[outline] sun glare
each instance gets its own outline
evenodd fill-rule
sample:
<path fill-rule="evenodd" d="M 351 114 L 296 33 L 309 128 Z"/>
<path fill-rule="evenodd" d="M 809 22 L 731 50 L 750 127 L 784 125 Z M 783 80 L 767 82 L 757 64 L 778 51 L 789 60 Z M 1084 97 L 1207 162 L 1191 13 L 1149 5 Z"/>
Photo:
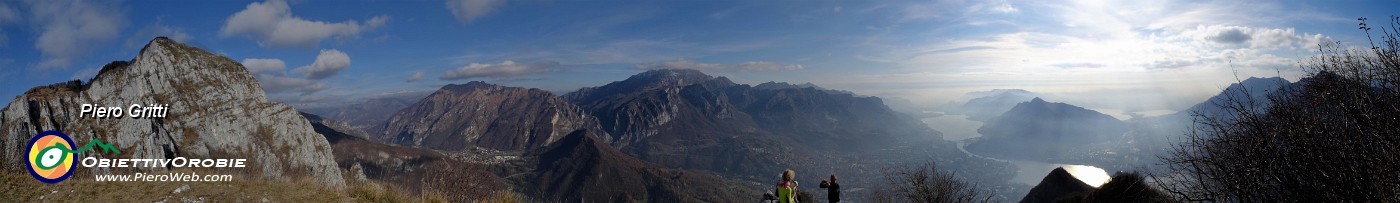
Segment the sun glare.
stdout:
<path fill-rule="evenodd" d="M 1098 167 L 1083 165 L 1063 165 L 1062 168 L 1078 179 L 1091 186 L 1098 187 L 1106 183 L 1110 180 L 1109 174 L 1104 170 Z"/>

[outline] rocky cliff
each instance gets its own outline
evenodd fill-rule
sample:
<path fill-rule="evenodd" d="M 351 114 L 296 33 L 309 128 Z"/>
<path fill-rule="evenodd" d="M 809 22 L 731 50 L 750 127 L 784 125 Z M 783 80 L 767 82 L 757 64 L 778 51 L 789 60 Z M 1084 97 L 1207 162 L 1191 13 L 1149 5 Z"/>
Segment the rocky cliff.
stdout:
<path fill-rule="evenodd" d="M 344 183 L 335 166 L 328 143 L 290 106 L 268 102 L 260 85 L 250 72 L 236 61 L 159 36 L 145 46 L 132 61 L 116 61 L 103 67 L 95 78 L 86 83 L 75 81 L 34 88 L 15 98 L 0 113 L 0 161 L 5 171 L 24 171 L 24 146 L 30 138 L 41 131 L 56 130 L 64 132 L 81 146 L 96 137 L 120 149 L 121 154 L 108 154 L 92 151 L 81 155 L 108 158 L 170 158 L 174 157 L 248 159 L 248 167 L 241 169 L 215 169 L 232 174 L 245 174 L 258 177 L 308 177 L 329 187 L 343 187 Z M 143 119 L 121 118 L 79 118 L 81 104 L 127 107 L 134 104 L 169 104 L 168 117 Z M 120 168 L 116 169 L 79 167 L 74 176 L 89 174 L 128 173 L 132 170 L 166 170 L 161 168 Z"/>
<path fill-rule="evenodd" d="M 603 133 L 596 120 L 574 105 L 547 91 L 531 88 L 507 87 L 479 82 L 471 82 L 466 84 L 445 86 L 420 101 L 398 112 L 388 119 L 384 128 L 376 137 L 382 141 L 407 146 L 415 146 L 443 150 L 462 150 L 471 147 L 480 147 L 498 150 L 515 151 L 531 149 L 546 146 L 575 130 L 582 129 Z"/>

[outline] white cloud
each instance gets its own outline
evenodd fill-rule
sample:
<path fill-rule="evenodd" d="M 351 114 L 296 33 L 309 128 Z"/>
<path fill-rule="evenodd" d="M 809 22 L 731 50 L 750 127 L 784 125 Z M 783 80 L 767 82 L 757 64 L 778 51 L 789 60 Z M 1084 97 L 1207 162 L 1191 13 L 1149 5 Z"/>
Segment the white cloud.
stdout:
<path fill-rule="evenodd" d="M 1248 48 L 1269 49 L 1297 49 L 1301 48 L 1314 51 L 1319 43 L 1324 43 L 1331 42 L 1331 38 L 1318 34 L 1303 33 L 1301 34 L 1297 33 L 1294 28 L 1263 28 L 1240 26 L 1212 25 L 1201 25 L 1193 29 L 1183 31 L 1181 35 L 1191 37 L 1202 42 L 1212 42 L 1225 45 L 1243 45 Z"/>
<path fill-rule="evenodd" d="M 277 59 L 248 58 L 243 60 L 242 64 L 253 74 L 262 74 L 278 76 L 285 76 L 285 65 L 284 61 Z"/>
<path fill-rule="evenodd" d="M 508 3 L 504 0 L 447 0 L 445 3 L 447 8 L 456 18 L 460 22 L 465 23 L 469 23 L 479 18 L 493 13 Z"/>
<path fill-rule="evenodd" d="M 330 86 L 318 80 L 325 78 L 316 78 L 310 77 L 316 74 L 329 74 L 333 75 L 335 71 L 322 70 L 313 74 L 308 73 L 306 77 L 295 77 L 287 75 L 286 65 L 284 61 L 279 59 L 257 58 L 245 58 L 241 63 L 258 79 L 264 91 L 269 94 L 288 93 L 295 93 L 305 96 L 329 88 Z M 327 64 L 332 64 L 337 62 L 329 62 L 340 59 L 333 59 L 344 56 L 342 52 L 339 56 L 330 56 L 323 60 L 321 56 L 326 56 L 328 51 L 323 51 L 314 64 L 293 70 L 295 72 L 309 72 L 319 66 L 316 63 Z M 345 65 L 348 65 L 348 57 L 345 57 Z M 327 67 L 325 64 L 318 67 Z M 331 53 L 328 55 L 335 55 L 337 54 Z"/>
<path fill-rule="evenodd" d="M 314 47 L 323 40 L 334 37 L 356 37 L 361 33 L 385 25 L 390 18 L 386 16 L 376 16 L 370 19 L 363 24 L 352 20 L 336 23 L 306 20 L 292 15 L 289 5 L 285 1 L 275 0 L 265 2 L 249 4 L 245 9 L 234 14 L 229 17 L 220 31 L 221 36 L 229 36 L 246 35 L 258 40 L 260 44 L 279 47 Z"/>
<path fill-rule="evenodd" d="M 476 78 L 509 79 L 527 75 L 536 74 L 554 71 L 556 66 L 560 63 L 549 61 L 532 63 L 526 64 L 508 60 L 497 64 L 486 64 L 472 63 L 466 66 L 460 67 L 454 70 L 447 71 L 440 79 L 445 80 L 462 80 Z"/>
<path fill-rule="evenodd" d="M 306 78 L 318 80 L 333 76 L 350 65 L 351 61 L 349 56 L 343 52 L 333 49 L 320 50 L 320 52 L 312 64 L 294 69 L 293 72 L 302 73 L 306 75 Z"/>
<path fill-rule="evenodd" d="M 745 62 L 737 65 L 736 68 L 741 71 L 784 71 L 803 70 L 804 68 L 801 64 L 780 64 L 772 62 L 764 61 L 751 61 L 749 62 Z"/>
<path fill-rule="evenodd" d="M 782 64 L 766 61 L 752 61 L 735 64 L 718 64 L 704 63 L 688 60 L 670 60 L 653 63 L 641 63 L 634 66 L 638 69 L 646 70 L 661 69 L 689 69 L 700 70 L 706 72 L 727 72 L 738 71 L 742 72 L 757 71 L 786 71 L 801 70 L 805 68 L 799 64 Z"/>
<path fill-rule="evenodd" d="M 405 81 L 408 82 L 414 82 L 420 80 L 425 76 L 424 72 L 420 71 L 416 71 Z"/>
<path fill-rule="evenodd" d="M 634 66 L 638 69 L 646 70 L 663 69 L 690 69 L 699 70 L 705 72 L 721 72 L 729 69 L 726 65 L 720 64 L 714 64 L 704 63 L 688 60 L 671 60 L 655 63 L 641 63 Z"/>
<path fill-rule="evenodd" d="M 0 2 L 0 26 L 7 24 L 16 22 L 20 21 L 19 15 L 17 11 L 12 8 L 5 2 Z M 0 28 L 0 47 L 6 46 L 8 42 L 8 38 L 4 30 Z"/>
<path fill-rule="evenodd" d="M 41 30 L 35 46 L 44 57 L 37 67 L 42 69 L 55 68 L 63 69 L 71 66 L 73 61 L 100 45 L 113 40 L 127 23 L 124 13 L 119 10 L 122 6 L 116 5 L 101 4 L 85 1 L 48 0 L 32 0 L 28 2 L 33 23 L 39 26 Z"/>
<path fill-rule="evenodd" d="M 1016 1 L 1019 14 L 956 16 L 957 12 L 927 13 L 921 11 L 968 9 L 955 7 L 891 7 L 911 12 L 898 16 L 904 19 L 917 18 L 921 22 L 898 22 L 889 26 L 898 29 L 894 34 L 882 35 L 880 24 L 870 30 L 878 31 L 862 46 L 869 46 L 873 54 L 856 55 L 859 59 L 898 66 L 894 71 L 833 76 L 829 86 L 875 95 L 900 94 L 937 102 L 947 101 L 941 95 L 1000 88 L 1021 88 L 1039 92 L 1084 96 L 1069 102 L 1091 108 L 1138 108 L 1142 110 L 1176 110 L 1198 102 L 1241 77 L 1259 76 L 1268 77 L 1279 76 L 1295 81 L 1301 74 L 1297 67 L 1298 57 L 1311 55 L 1317 44 L 1334 41 L 1326 35 L 1302 32 L 1307 28 L 1290 26 L 1315 22 L 1347 24 L 1314 12 L 1284 9 L 1272 2 L 1251 2 L 1099 1 L 1030 2 Z M 1140 93 L 1131 99 L 1111 99 L 1125 97 L 1113 91 Z M 966 21 L 996 21 L 1005 23 L 991 24 L 973 24 Z M 1113 102 L 1097 101 L 1109 97 Z"/>

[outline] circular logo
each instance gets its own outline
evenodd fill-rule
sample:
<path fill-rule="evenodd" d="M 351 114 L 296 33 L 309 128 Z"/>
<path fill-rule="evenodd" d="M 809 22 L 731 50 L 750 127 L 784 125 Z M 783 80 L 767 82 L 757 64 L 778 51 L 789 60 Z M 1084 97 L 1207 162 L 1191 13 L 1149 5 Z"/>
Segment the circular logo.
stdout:
<path fill-rule="evenodd" d="M 50 130 L 41 132 L 32 138 L 26 152 L 28 158 L 26 162 L 30 173 L 33 177 L 42 182 L 52 184 L 64 181 L 72 175 L 75 156 L 71 151 L 74 147 L 74 143 L 70 137 L 58 131 Z"/>

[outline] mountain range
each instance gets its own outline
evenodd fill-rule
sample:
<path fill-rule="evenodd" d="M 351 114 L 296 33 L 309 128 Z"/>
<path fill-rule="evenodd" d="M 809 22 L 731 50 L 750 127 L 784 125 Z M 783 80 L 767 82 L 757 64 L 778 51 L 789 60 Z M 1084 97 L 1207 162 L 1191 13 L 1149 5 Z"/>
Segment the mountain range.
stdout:
<path fill-rule="evenodd" d="M 521 164 L 510 171 L 549 173 L 551 158 L 534 152 L 558 148 L 559 143 L 578 133 L 587 134 L 585 148 L 603 148 L 602 152 L 574 153 L 582 156 L 597 153 L 606 158 L 574 157 L 564 167 L 607 165 L 606 170 L 640 171 L 634 168 L 704 171 L 753 183 L 774 181 L 772 174 L 789 168 L 810 171 L 840 167 L 835 172 L 848 174 L 856 180 L 878 180 L 878 169 L 903 163 L 921 163 L 933 159 L 950 166 L 985 172 L 972 174 L 994 179 L 1010 172 L 1005 165 L 970 157 L 917 120 L 889 109 L 880 98 L 863 96 L 806 85 L 792 85 L 784 83 L 764 83 L 762 88 L 734 83 L 727 78 L 710 76 L 696 70 L 664 69 L 643 72 L 620 81 L 556 96 L 542 90 L 494 85 L 480 82 L 446 86 L 402 110 L 386 121 L 382 132 L 370 132 L 374 140 L 397 145 L 448 151 L 452 153 L 485 153 L 538 161 L 541 165 Z M 604 181 L 564 175 L 547 175 L 545 179 L 532 179 L 524 183 L 558 181 Z M 619 197 L 581 196 L 561 196 L 556 199 L 653 199 L 649 196 L 624 195 Z M 540 194 L 575 193 L 569 189 L 538 188 L 532 191 Z M 574 159 L 613 162 L 618 163 L 578 163 Z M 633 183 L 662 183 L 644 178 Z M 799 177 L 820 177 L 825 174 L 800 174 Z M 647 172 L 642 177 L 673 173 Z M 702 174 L 677 170 L 676 174 Z M 595 143 L 604 147 L 591 147 Z"/>
<path fill-rule="evenodd" d="M 448 193 L 452 200 L 467 201 L 504 190 L 524 192 L 541 200 L 584 201 L 710 201 L 729 202 L 758 197 L 783 169 L 797 169 L 799 180 L 817 180 L 831 174 L 841 174 L 851 185 L 874 184 L 882 168 L 933 161 L 979 179 L 1004 181 L 1010 174 L 1009 165 L 970 156 L 914 118 L 892 111 L 881 98 L 822 88 L 809 84 L 768 83 L 752 86 L 690 70 L 671 69 L 646 71 L 620 81 L 558 95 L 543 90 L 473 82 L 445 86 L 417 101 L 383 100 L 381 108 L 359 107 L 322 111 L 354 122 L 337 121 L 268 101 L 254 75 L 236 61 L 161 37 L 151 41 L 133 60 L 112 62 L 87 83 L 75 81 L 33 88 L 0 111 L 0 145 L 4 171 L 21 171 L 23 141 L 42 130 L 61 130 L 82 141 L 99 138 L 110 143 L 123 154 L 84 154 L 104 158 L 246 158 L 252 161 L 250 168 L 225 172 L 263 178 L 305 178 L 332 188 L 343 188 L 350 184 L 386 184 L 414 191 Z M 89 103 L 110 106 L 157 103 L 170 105 L 169 117 L 148 119 L 80 119 L 75 106 Z M 83 168 L 79 173 L 128 173 L 130 169 Z M 375 125 L 370 115 L 393 111 L 393 115 Z M 164 169 L 133 169 L 157 172 Z"/>
<path fill-rule="evenodd" d="M 404 108 L 389 118 L 375 138 L 386 143 L 443 150 L 461 150 L 470 147 L 481 147 L 495 150 L 518 151 L 546 146 L 575 130 L 583 129 L 605 134 L 598 125 L 598 121 L 580 109 L 552 93 L 538 89 L 500 86 L 479 82 L 471 82 L 466 84 L 445 86 L 414 104 Z"/>
<path fill-rule="evenodd" d="M 959 108 L 956 110 L 962 114 L 967 115 L 969 120 L 984 121 L 989 121 L 1011 109 L 1020 103 L 1028 101 L 1039 96 L 1038 94 L 1025 90 L 1019 89 L 996 89 L 994 90 L 968 93 L 965 97 L 971 98 Z"/>

